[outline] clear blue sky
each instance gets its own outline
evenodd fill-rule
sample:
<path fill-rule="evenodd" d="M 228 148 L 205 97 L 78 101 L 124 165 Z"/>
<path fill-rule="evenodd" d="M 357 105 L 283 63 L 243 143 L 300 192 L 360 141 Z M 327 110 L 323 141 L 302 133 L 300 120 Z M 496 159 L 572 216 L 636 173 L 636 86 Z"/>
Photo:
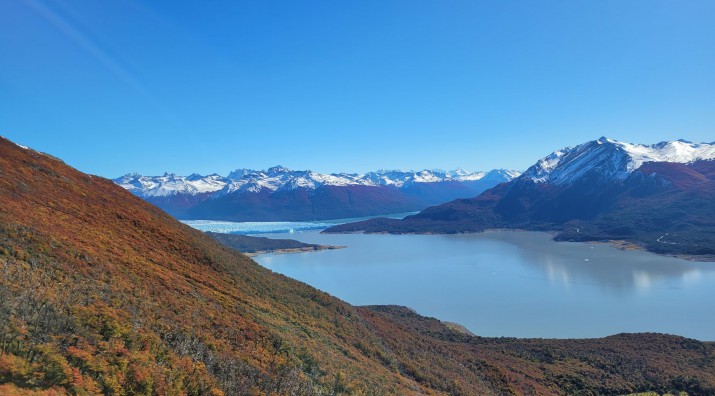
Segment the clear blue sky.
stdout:
<path fill-rule="evenodd" d="M 237 167 L 265 168 L 275 164 L 320 171 L 364 171 L 379 168 L 455 168 L 483 170 L 499 167 L 523 169 L 555 149 L 606 136 L 641 144 L 681 138 L 696 141 L 715 141 L 715 1 L 604 0 L 584 1 L 419 1 L 146 1 L 0 0 L 0 135 L 57 156 L 85 172 L 114 177 L 134 170 L 143 174 L 227 172 Z"/>

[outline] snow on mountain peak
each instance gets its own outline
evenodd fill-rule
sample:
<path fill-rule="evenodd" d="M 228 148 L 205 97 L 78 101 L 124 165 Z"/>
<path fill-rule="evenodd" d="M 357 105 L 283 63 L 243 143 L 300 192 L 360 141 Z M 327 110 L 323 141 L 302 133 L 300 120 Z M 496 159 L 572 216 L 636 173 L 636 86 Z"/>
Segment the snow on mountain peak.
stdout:
<path fill-rule="evenodd" d="M 267 173 L 272 174 L 286 173 L 290 173 L 292 171 L 291 170 L 285 167 L 280 165 L 277 165 L 272 167 L 267 170 Z"/>
<path fill-rule="evenodd" d="M 381 170 L 364 174 L 335 173 L 331 174 L 324 174 L 311 171 L 293 171 L 283 166 L 278 165 L 262 171 L 247 169 L 236 169 L 224 177 L 215 174 L 204 176 L 197 174 L 182 176 L 167 172 L 162 176 L 144 176 L 134 173 L 115 179 L 116 183 L 142 197 L 156 197 L 183 194 L 195 195 L 208 192 L 224 195 L 238 191 L 259 192 L 265 189 L 269 191 L 290 190 L 300 188 L 315 189 L 321 186 L 348 186 L 352 185 L 379 186 L 391 185 L 401 189 L 413 183 L 431 183 L 447 181 L 474 181 L 482 179 L 488 174 L 484 172 L 469 172 L 459 169 L 448 171 L 423 170 L 417 171 Z M 496 176 L 510 180 L 519 172 L 508 171 Z"/>
<path fill-rule="evenodd" d="M 503 169 L 494 169 L 483 175 L 480 179 L 487 180 L 494 180 L 492 179 L 501 180 L 505 179 L 507 180 L 511 180 L 516 178 L 520 176 L 521 172 L 519 171 Z"/>
<path fill-rule="evenodd" d="M 248 174 L 255 171 L 249 169 L 241 168 L 242 169 L 237 169 L 233 171 L 228 174 L 227 178 L 233 180 L 238 180 L 242 178 Z"/>
<path fill-rule="evenodd" d="M 203 176 L 196 174 L 189 176 L 177 176 L 173 174 L 166 173 L 162 176 L 143 176 L 136 173 L 131 173 L 114 180 L 118 184 L 124 188 L 131 191 L 137 195 L 144 197 L 154 197 L 174 195 L 179 193 L 183 193 L 193 195 L 221 190 L 227 184 L 222 176 L 215 175 Z"/>
<path fill-rule="evenodd" d="M 632 172 L 647 162 L 665 162 L 690 163 L 699 160 L 710 160 L 715 159 L 715 145 L 711 143 L 703 143 L 697 144 L 682 140 L 670 141 L 649 145 L 627 143 L 604 137 L 597 140 L 559 150 L 540 160 L 524 173 L 524 177 L 529 178 L 536 182 L 547 182 L 555 184 L 567 184 L 590 172 L 595 172 L 602 177 L 608 179 L 624 179 Z"/>

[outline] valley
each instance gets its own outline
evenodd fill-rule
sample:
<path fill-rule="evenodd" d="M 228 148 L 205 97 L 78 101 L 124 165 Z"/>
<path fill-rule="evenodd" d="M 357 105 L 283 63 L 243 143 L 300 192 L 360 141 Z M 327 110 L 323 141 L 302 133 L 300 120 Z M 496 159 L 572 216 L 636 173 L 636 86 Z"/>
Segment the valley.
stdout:
<path fill-rule="evenodd" d="M 676 336 L 645 333 L 579 340 L 553 340 L 475 337 L 451 329 L 441 322 L 395 306 L 355 307 L 315 288 L 265 269 L 233 249 L 225 248 L 212 238 L 181 223 L 108 180 L 82 173 L 49 156 L 0 138 L 0 270 L 0 331 L 3 340 L 0 373 L 3 390 L 12 393 L 89 394 L 118 392 L 205 395 L 265 393 L 292 394 L 497 394 L 630 393 L 638 391 L 687 392 L 697 396 L 715 391 L 715 344 Z M 348 248 L 289 256 L 323 255 Z"/>
<path fill-rule="evenodd" d="M 715 1 L 630 0 L 620 1 L 183 1 L 10 0 L 0 2 L 0 396 L 715 396 L 715 22 Z"/>

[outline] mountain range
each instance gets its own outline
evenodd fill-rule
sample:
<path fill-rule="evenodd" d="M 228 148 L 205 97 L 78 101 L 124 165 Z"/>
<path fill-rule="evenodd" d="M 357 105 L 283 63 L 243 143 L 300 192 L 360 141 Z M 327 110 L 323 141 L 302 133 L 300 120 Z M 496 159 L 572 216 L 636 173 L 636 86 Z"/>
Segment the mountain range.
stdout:
<path fill-rule="evenodd" d="M 267 270 L 235 250 L 220 245 L 215 239 L 186 225 L 106 179 L 82 173 L 51 157 L 0 138 L 0 379 L 0 395 L 246 395 L 250 394 L 297 395 L 500 395 L 623 394 L 650 391 L 703 395 L 715 393 L 715 344 L 661 334 L 622 334 L 599 339 L 557 340 L 476 337 L 400 306 L 355 307 L 302 283 Z"/>
<path fill-rule="evenodd" d="M 196 174 L 181 176 L 166 173 L 162 176 L 144 176 L 137 174 L 129 174 L 113 180 L 119 185 L 160 208 L 178 219 L 195 219 L 241 221 L 296 221 L 344 218 L 416 211 L 432 205 L 456 199 L 474 196 L 500 183 L 512 180 L 519 172 L 499 169 L 488 172 L 467 172 L 461 169 L 450 171 L 435 170 L 411 171 L 383 170 L 361 174 L 338 173 L 334 174 L 323 174 L 310 171 L 294 171 L 281 166 L 277 166 L 264 170 L 237 169 L 225 177 L 215 174 L 204 176 Z"/>
<path fill-rule="evenodd" d="M 332 227 L 325 232 L 457 233 L 474 232 L 497 228 L 555 231 L 557 240 L 580 241 L 624 241 L 658 253 L 692 256 L 709 259 L 715 255 L 715 153 L 715 143 L 693 143 L 682 140 L 646 145 L 625 143 L 603 137 L 596 140 L 556 151 L 540 160 L 512 181 L 496 186 L 473 198 L 456 200 L 428 208 L 403 220 L 377 219 Z"/>

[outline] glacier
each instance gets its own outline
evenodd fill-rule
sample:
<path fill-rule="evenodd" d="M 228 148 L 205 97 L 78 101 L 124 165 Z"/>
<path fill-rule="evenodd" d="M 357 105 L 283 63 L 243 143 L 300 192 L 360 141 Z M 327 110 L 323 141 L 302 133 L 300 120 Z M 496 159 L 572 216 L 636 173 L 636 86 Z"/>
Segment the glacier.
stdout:
<path fill-rule="evenodd" d="M 383 217 L 397 219 L 402 219 L 407 216 L 416 214 L 418 212 L 406 212 L 375 216 L 335 219 L 319 221 L 298 221 L 294 222 L 288 221 L 246 222 L 217 221 L 211 220 L 179 220 L 184 224 L 204 232 L 213 232 L 245 235 L 269 233 L 288 233 L 312 230 L 325 229 L 336 225 L 372 219 L 378 217 Z"/>
<path fill-rule="evenodd" d="M 212 232 L 234 234 L 251 234 L 274 233 L 288 233 L 292 231 L 299 231 L 319 229 L 324 229 L 334 225 L 336 223 L 316 222 L 237 222 L 221 221 L 199 220 L 184 220 L 183 223 L 204 232 Z"/>

